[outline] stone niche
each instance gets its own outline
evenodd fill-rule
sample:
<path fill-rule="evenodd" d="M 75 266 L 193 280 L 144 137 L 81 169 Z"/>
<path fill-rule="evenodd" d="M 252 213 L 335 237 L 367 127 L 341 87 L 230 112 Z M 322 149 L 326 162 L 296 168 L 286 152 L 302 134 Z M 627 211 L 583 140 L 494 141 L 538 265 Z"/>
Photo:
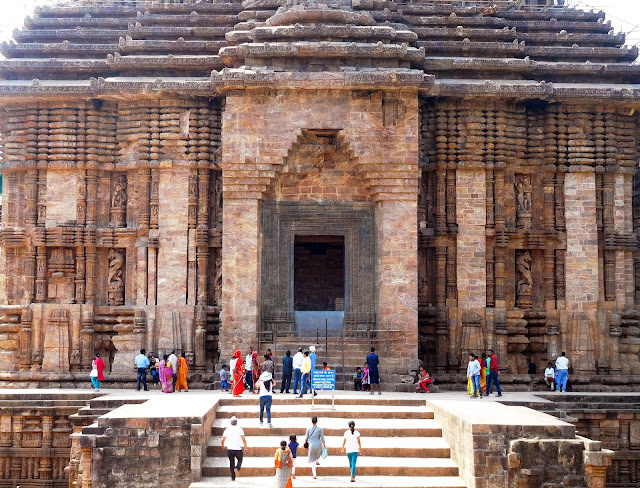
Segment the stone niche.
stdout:
<path fill-rule="evenodd" d="M 376 244 L 375 207 L 373 203 L 358 202 L 350 203 L 326 202 L 264 202 L 262 216 L 263 238 L 262 269 L 262 330 L 275 332 L 281 336 L 291 335 L 294 330 L 294 252 L 296 236 L 342 236 L 344 240 L 344 303 L 333 303 L 332 310 L 344 309 L 344 329 L 346 334 L 353 336 L 364 335 L 375 326 L 376 295 L 375 290 L 377 249 Z"/>

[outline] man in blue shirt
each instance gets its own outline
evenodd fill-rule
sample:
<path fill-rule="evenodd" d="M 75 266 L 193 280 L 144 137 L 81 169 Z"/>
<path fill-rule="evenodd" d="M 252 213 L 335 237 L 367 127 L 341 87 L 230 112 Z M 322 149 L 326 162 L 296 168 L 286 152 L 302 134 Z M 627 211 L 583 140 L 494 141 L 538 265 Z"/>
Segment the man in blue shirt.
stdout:
<path fill-rule="evenodd" d="M 150 362 L 145 353 L 146 351 L 145 349 L 141 349 L 139 355 L 135 357 L 134 362 L 137 368 L 137 390 L 140 391 L 140 386 L 141 380 L 144 387 L 144 391 L 148 391 L 147 383 L 146 378 L 146 370 L 149 366 Z"/>
<path fill-rule="evenodd" d="M 293 373 L 293 359 L 291 356 L 291 351 L 287 350 L 285 355 L 282 359 L 283 373 L 282 371 L 281 393 L 285 392 L 288 393 L 290 392 L 291 381 Z"/>
<path fill-rule="evenodd" d="M 379 373 L 378 368 L 379 362 L 379 358 L 377 354 L 375 354 L 375 347 L 371 347 L 370 353 L 367 357 L 367 361 L 369 369 L 369 375 L 371 387 L 370 395 L 374 395 L 374 387 L 377 387 L 378 394 L 381 395 L 381 389 Z"/>

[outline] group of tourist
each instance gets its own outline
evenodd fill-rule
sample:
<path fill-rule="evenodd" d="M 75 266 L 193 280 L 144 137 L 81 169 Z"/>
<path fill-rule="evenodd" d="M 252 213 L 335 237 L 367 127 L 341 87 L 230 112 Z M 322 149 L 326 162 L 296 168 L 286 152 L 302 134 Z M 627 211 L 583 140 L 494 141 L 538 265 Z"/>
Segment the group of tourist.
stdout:
<path fill-rule="evenodd" d="M 164 354 L 161 360 L 152 353 L 146 354 L 146 349 L 141 349 L 139 355 L 135 357 L 134 362 L 137 369 L 137 390 L 139 391 L 143 387 L 144 391 L 148 391 L 147 380 L 147 370 L 151 373 L 153 386 L 160 386 L 163 393 L 171 393 L 175 391 L 184 391 L 188 392 L 187 375 L 189 370 L 188 363 L 184 350 L 180 358 L 177 357 L 174 349 L 168 354 Z"/>
<path fill-rule="evenodd" d="M 501 398 L 502 394 L 498 377 L 499 373 L 499 361 L 492 348 L 485 353 L 483 352 L 480 357 L 473 353 L 469 353 L 469 362 L 467 368 L 467 391 L 471 398 L 482 398 L 483 396 L 488 396 L 492 393 L 492 389 L 494 385 L 496 386 L 497 396 Z"/>
<path fill-rule="evenodd" d="M 378 367 L 379 363 L 379 358 L 375 351 L 375 347 L 371 347 L 370 353 L 367 357 L 363 368 L 358 367 L 353 375 L 354 385 L 354 389 L 357 391 L 368 391 L 372 396 L 374 393 L 374 388 L 378 390 L 378 394 L 381 395 L 381 385 Z"/>
<path fill-rule="evenodd" d="M 291 480 L 296 478 L 295 472 L 297 465 L 299 444 L 295 432 L 289 436 L 289 442 L 282 440 L 274 455 L 275 483 L 275 488 L 289 488 L 293 485 Z M 243 448 L 248 447 L 243 429 L 238 426 L 238 419 L 233 415 L 230 420 L 230 426 L 225 429 L 221 442 L 222 448 L 227 450 L 230 466 L 231 481 L 235 481 L 236 477 L 240 472 L 243 460 Z M 307 450 L 307 462 L 311 469 L 313 478 L 317 480 L 317 466 L 329 455 L 323 430 L 318 424 L 318 417 L 314 415 L 311 419 L 312 426 L 307 429 L 302 447 Z M 346 454 L 349 464 L 351 482 L 355 482 L 357 457 L 362 453 L 361 438 L 360 434 L 355 428 L 355 423 L 352 419 L 348 424 L 348 430 L 344 432 L 341 450 L 342 455 Z"/>
<path fill-rule="evenodd" d="M 502 396 L 500 385 L 498 378 L 499 370 L 499 365 L 497 357 L 492 349 L 488 349 L 487 353 L 482 353 L 480 357 L 471 352 L 469 355 L 469 362 L 467 368 L 467 391 L 471 398 L 480 398 L 492 394 L 492 386 L 496 386 L 498 398 Z M 569 361 L 564 350 L 554 363 L 550 362 L 544 372 L 544 381 L 550 387 L 551 391 L 566 392 L 568 379 Z"/>
<path fill-rule="evenodd" d="M 258 360 L 258 352 L 249 346 L 249 352 L 243 360 L 241 350 L 236 350 L 229 364 L 229 369 L 224 365 L 220 371 L 221 390 L 229 391 L 229 383 L 234 397 L 240 396 L 246 389 L 262 397 L 261 388 L 265 381 L 272 381 L 275 367 L 271 350 L 267 349 L 264 355 L 264 360 L 261 365 Z M 301 398 L 311 390 L 311 382 L 317 363 L 316 347 L 312 345 L 307 349 L 299 348 L 295 355 L 291 356 L 291 351 L 287 350 L 282 358 L 282 377 L 280 393 L 289 393 L 293 382 L 293 394 Z M 359 368 L 354 375 L 354 384 L 356 389 L 368 390 L 374 395 L 374 387 L 381 394 L 380 378 L 378 366 L 379 358 L 375 351 L 375 347 L 371 347 L 370 352 L 365 363 L 364 372 Z M 329 369 L 326 361 L 321 369 Z M 264 373 L 269 373 L 268 378 Z"/>
<path fill-rule="evenodd" d="M 569 360 L 566 356 L 566 353 L 563 351 L 560 356 L 556 359 L 555 363 L 548 362 L 548 366 L 545 370 L 544 375 L 544 382 L 550 387 L 551 391 L 565 392 L 567 391 L 567 387 L 569 364 Z"/>

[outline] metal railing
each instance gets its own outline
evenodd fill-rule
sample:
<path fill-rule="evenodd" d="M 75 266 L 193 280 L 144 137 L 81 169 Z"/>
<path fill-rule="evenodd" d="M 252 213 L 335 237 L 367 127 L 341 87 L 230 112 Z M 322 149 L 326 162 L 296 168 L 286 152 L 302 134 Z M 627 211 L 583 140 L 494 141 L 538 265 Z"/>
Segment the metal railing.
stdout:
<path fill-rule="evenodd" d="M 302 344 L 319 346 L 324 342 L 324 354 L 329 355 L 329 346 L 335 347 L 341 358 L 341 364 L 335 365 L 336 374 L 342 374 L 342 389 L 347 390 L 347 380 L 350 375 L 347 371 L 345 363 L 347 347 L 354 343 L 368 343 L 368 346 L 375 346 L 378 353 L 388 357 L 391 353 L 391 346 L 395 337 L 399 337 L 407 331 L 400 329 L 392 329 L 388 320 L 384 325 L 369 329 L 365 331 L 359 331 L 358 337 L 347 336 L 344 329 L 337 335 L 331 335 L 326 322 L 324 331 L 316 327 L 315 334 L 308 335 L 297 334 L 287 337 L 279 337 L 276 331 L 258 331 L 258 349 L 260 355 L 267 347 L 271 347 L 274 360 L 274 377 L 280 368 L 279 360 L 286 352 L 286 346 L 279 346 L 284 343 L 289 344 L 293 341 Z"/>

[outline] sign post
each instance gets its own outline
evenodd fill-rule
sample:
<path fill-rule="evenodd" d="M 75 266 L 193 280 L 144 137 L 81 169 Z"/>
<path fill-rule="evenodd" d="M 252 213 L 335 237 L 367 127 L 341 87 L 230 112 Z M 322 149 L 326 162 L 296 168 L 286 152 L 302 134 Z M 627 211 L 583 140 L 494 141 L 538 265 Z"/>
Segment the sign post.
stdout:
<path fill-rule="evenodd" d="M 315 409 L 314 394 L 315 390 L 332 390 L 332 402 L 331 409 L 335 411 L 335 398 L 336 376 L 336 370 L 313 370 L 312 373 L 311 387 L 312 393 L 312 409 Z"/>

